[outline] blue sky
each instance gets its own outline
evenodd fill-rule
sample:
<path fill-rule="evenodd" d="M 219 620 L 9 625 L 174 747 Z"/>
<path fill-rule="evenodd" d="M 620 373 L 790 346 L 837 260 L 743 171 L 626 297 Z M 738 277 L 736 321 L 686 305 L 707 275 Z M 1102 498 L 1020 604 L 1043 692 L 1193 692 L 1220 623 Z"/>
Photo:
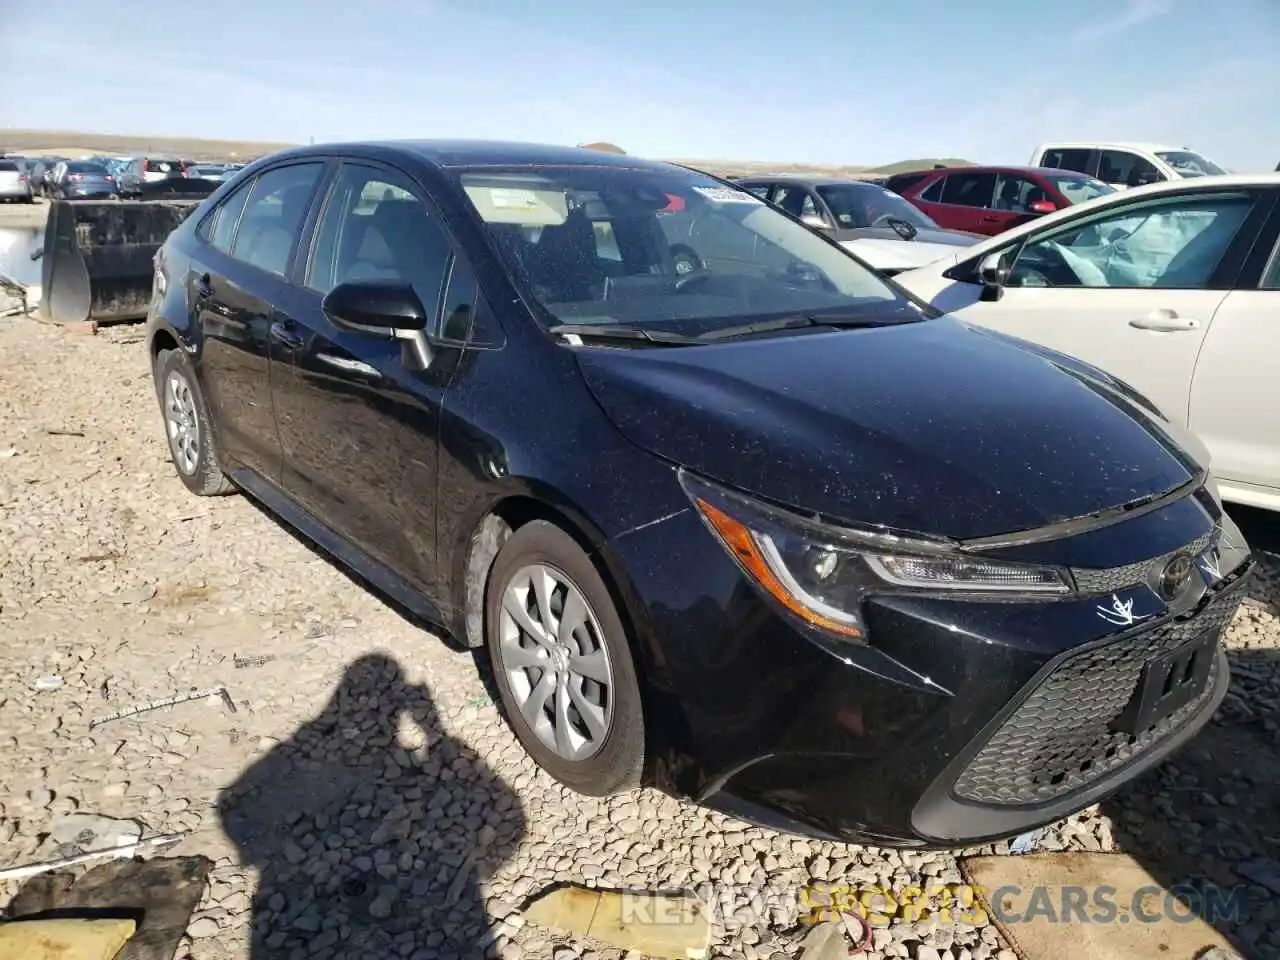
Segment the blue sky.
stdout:
<path fill-rule="evenodd" d="M 601 0 L 246 0 L 177 5 L 133 0 L 58 0 L 56 16 L 36 16 L 37 6 L 0 1 L 0 126 L 301 142 L 380 137 L 474 137 L 568 143 L 609 139 L 633 153 L 657 157 L 874 164 L 915 157 L 954 156 L 985 162 L 1027 162 L 1035 143 L 1050 139 L 1156 140 L 1188 145 L 1240 171 L 1272 170 L 1280 160 L 1280 56 L 1280 4 L 1275 0 L 966 0 L 796 0 L 788 3 L 652 0 L 621 4 Z"/>

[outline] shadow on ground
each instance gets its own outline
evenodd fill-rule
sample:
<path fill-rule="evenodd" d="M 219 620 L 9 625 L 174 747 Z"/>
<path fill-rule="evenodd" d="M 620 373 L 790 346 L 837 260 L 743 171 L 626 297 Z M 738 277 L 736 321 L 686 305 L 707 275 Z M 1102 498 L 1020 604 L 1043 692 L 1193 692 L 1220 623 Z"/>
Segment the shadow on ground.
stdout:
<path fill-rule="evenodd" d="M 1245 602 L 1245 618 L 1236 627 L 1248 647 L 1229 650 L 1232 679 L 1227 699 L 1208 726 L 1178 755 L 1102 804 L 1115 824 L 1117 846 L 1133 857 L 1166 888 L 1186 884 L 1200 892 L 1189 899 L 1248 960 L 1275 960 L 1280 954 L 1280 898 L 1245 876 L 1265 860 L 1280 861 L 1280 653 L 1273 635 L 1267 647 L 1249 631 L 1258 626 L 1256 616 L 1280 616 L 1280 516 L 1234 507 L 1232 513 L 1257 553 L 1259 569 Z M 1280 883 L 1280 864 L 1276 864 L 1276 882 Z M 1274 621 L 1266 629 L 1274 634 Z"/>
<path fill-rule="evenodd" d="M 237 847 L 242 860 L 260 872 L 253 905 L 251 958 L 264 958 L 409 957 L 414 959 L 483 957 L 492 938 L 478 882 L 504 862 L 524 834 L 525 818 L 516 793 L 464 744 L 442 733 L 428 688 L 407 683 L 398 664 L 387 656 L 369 655 L 352 662 L 323 712 L 257 760 L 220 798 L 219 811 L 224 830 Z"/>

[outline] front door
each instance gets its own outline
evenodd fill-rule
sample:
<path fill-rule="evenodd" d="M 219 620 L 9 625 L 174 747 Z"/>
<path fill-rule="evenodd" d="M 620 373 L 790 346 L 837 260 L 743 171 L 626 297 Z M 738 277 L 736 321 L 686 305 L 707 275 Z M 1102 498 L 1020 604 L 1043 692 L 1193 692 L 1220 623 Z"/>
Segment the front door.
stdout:
<path fill-rule="evenodd" d="M 1029 221 L 1039 215 L 1030 207 L 1033 203 L 1053 200 L 1041 185 L 1028 177 L 1010 173 L 1000 173 L 997 178 L 994 202 L 991 210 L 987 211 L 986 219 L 992 236 Z"/>
<path fill-rule="evenodd" d="M 331 324 L 321 306 L 324 295 L 342 281 L 398 280 L 412 285 L 429 314 L 437 316 L 441 289 L 453 250 L 445 232 L 417 187 L 396 171 L 374 165 L 343 163 L 335 176 L 316 229 L 311 258 L 281 299 L 271 325 L 276 371 L 273 393 L 283 452 L 283 487 L 288 494 L 324 524 L 406 578 L 430 590 L 434 582 L 436 487 L 439 427 L 447 364 L 418 371 L 404 365 L 400 341 L 340 331 Z"/>
<path fill-rule="evenodd" d="M 1157 170 L 1154 164 L 1140 155 L 1124 150 L 1105 149 L 1100 151 L 1097 178 L 1119 190 L 1162 181 L 1168 179 Z"/>
<path fill-rule="evenodd" d="M 955 284 L 935 297 L 934 304 L 965 319 L 1076 356 L 1133 384 L 1178 424 L 1187 425 L 1189 390 L 1202 342 L 1229 290 L 1231 270 L 1238 271 L 1241 246 L 1236 239 L 1252 232 L 1250 215 L 1258 201 L 1247 191 L 1225 191 L 1219 195 L 1196 194 L 1126 203 L 1091 217 L 1078 218 L 1030 235 L 1024 244 L 1011 246 L 1004 257 L 1010 276 L 999 301 L 981 302 L 977 284 Z"/>

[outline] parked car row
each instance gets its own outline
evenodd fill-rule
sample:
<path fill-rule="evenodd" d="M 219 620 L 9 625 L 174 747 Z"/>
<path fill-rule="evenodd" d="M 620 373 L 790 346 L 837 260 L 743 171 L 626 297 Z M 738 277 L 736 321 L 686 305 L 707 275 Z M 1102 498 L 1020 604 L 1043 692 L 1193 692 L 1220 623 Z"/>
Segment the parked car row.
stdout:
<path fill-rule="evenodd" d="M 853 193 L 832 182 L 760 177 L 742 185 L 683 167 L 586 150 L 499 144 L 406 142 L 303 147 L 264 158 L 229 178 L 169 235 L 158 253 L 146 336 L 163 427 L 177 476 L 196 496 L 244 491 L 424 620 L 489 657 L 506 718 L 530 756 L 572 790 L 603 796 L 646 782 L 752 821 L 822 837 L 881 844 L 969 846 L 1023 832 L 1097 802 L 1177 750 L 1215 713 L 1230 680 L 1220 635 L 1241 601 L 1254 561 L 1224 504 L 1206 449 L 1186 428 L 1188 403 L 1163 375 L 1138 378 L 1158 401 L 1096 365 L 1017 336 L 1047 328 L 1091 338 L 1141 337 L 1135 355 L 1153 368 L 1197 370 L 1221 329 L 1223 356 L 1253 337 L 1240 382 L 1261 385 L 1266 367 L 1255 328 L 1275 273 L 1280 177 L 1184 180 L 1089 198 L 963 247 L 941 239 L 945 260 L 888 278 L 859 259 L 874 231 L 948 236 L 896 194 Z"/>
<path fill-rule="evenodd" d="M 178 157 L 158 156 L 122 157 L 92 156 L 73 159 L 53 156 L 27 157 L 19 155 L 7 155 L 0 159 L 0 200 L 14 200 L 30 203 L 38 199 L 98 199 L 116 197 L 130 198 L 140 195 L 143 185 L 175 177 L 204 179 L 217 182 L 242 167 L 243 163 L 193 163 Z"/>

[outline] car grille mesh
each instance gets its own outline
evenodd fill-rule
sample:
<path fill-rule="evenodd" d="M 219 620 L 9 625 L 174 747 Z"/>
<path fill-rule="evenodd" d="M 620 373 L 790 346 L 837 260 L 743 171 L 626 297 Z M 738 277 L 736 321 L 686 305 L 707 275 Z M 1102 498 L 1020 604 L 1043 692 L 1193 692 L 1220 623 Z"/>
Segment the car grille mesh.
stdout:
<path fill-rule="evenodd" d="M 1079 592 L 1086 595 L 1110 593 L 1147 582 L 1152 572 L 1162 570 L 1167 562 L 1176 554 L 1186 552 L 1195 557 L 1212 543 L 1219 533 L 1216 529 L 1205 534 L 1179 549 L 1158 557 L 1118 567 L 1105 569 L 1074 568 L 1071 572 Z"/>
<path fill-rule="evenodd" d="M 1242 596 L 1237 589 L 1219 595 L 1197 616 L 1086 649 L 1062 661 L 1013 712 L 962 772 L 952 789 L 959 798 L 973 802 L 1004 805 L 1035 805 L 1050 802 L 1091 784 L 1146 752 L 1182 725 L 1211 698 L 1219 669 L 1216 657 L 1204 693 L 1162 721 L 1136 735 L 1112 731 L 1111 724 L 1121 714 L 1132 697 L 1145 664 L 1212 630 L 1218 637 L 1234 615 Z"/>

